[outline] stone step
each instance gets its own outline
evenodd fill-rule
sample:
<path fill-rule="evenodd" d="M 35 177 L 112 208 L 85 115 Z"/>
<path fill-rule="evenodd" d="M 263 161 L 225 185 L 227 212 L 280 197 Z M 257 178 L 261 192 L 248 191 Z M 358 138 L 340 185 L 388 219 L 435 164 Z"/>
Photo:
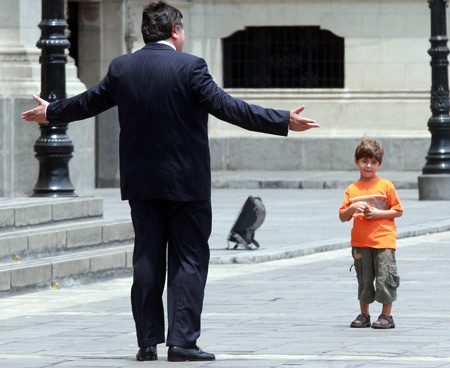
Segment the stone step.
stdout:
<path fill-rule="evenodd" d="M 125 244 L 117 244 L 110 246 L 104 246 L 94 249 L 76 250 L 56 255 L 33 259 L 29 259 L 19 262 L 0 265 L 0 291 L 5 292 L 22 290 L 26 288 L 46 286 L 57 285 L 70 279 L 75 280 L 82 278 L 93 278 L 102 276 L 106 274 L 127 271 L 131 271 L 132 267 L 132 262 L 133 244 L 129 242 Z"/>
<path fill-rule="evenodd" d="M 94 197 L 85 197 L 81 198 L 0 198 L 0 232 L 27 227 L 61 222 L 87 218 L 97 218 L 103 216 L 103 199 Z"/>
<path fill-rule="evenodd" d="M 103 199 L 96 197 L 85 197 L 83 198 L 8 198 L 0 199 L 0 291 L 12 291 L 44 285 L 67 279 L 93 278 L 106 273 L 113 273 L 131 269 L 134 231 L 130 220 L 103 219 Z"/>
<path fill-rule="evenodd" d="M 107 220 L 100 218 L 92 218 L 94 219 L 78 220 L 70 222 L 46 224 L 30 228 L 12 229 L 8 231 L 4 231 L 0 233 L 0 263 L 5 263 L 13 262 L 12 258 L 17 256 L 23 259 L 40 254 L 46 254 L 60 252 L 71 251 L 88 247 L 100 246 L 108 244 L 134 240 L 134 231 L 130 220 Z"/>

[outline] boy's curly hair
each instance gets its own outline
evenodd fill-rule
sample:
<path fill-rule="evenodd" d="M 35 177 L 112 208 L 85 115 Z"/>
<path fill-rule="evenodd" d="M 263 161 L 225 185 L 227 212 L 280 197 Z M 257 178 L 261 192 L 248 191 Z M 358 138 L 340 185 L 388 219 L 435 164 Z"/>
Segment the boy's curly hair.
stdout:
<path fill-rule="evenodd" d="M 381 165 L 384 153 L 384 148 L 378 140 L 364 137 L 360 143 L 357 147 L 355 151 L 355 159 L 358 160 L 362 158 L 373 158 L 377 160 Z"/>

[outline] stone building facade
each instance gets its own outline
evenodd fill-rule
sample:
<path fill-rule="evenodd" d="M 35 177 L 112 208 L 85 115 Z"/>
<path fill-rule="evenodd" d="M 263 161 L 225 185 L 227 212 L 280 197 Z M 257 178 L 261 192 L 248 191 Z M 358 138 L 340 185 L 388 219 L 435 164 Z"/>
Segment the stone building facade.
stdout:
<path fill-rule="evenodd" d="M 210 117 L 209 127 L 213 169 L 327 169 L 344 170 L 353 168 L 352 158 L 354 146 L 363 135 L 377 137 L 385 144 L 387 153 L 384 165 L 386 169 L 421 171 L 430 139 L 427 123 L 430 116 L 429 99 L 431 80 L 430 57 L 427 52 L 430 47 L 430 14 L 426 0 L 176 0 L 170 2 L 184 13 L 186 36 L 185 51 L 205 58 L 215 80 L 233 96 L 264 106 L 290 110 L 304 104 L 306 108 L 304 115 L 316 119 L 323 127 L 283 139 L 245 131 Z M 0 196 L 24 195 L 30 192 L 37 174 L 37 165 L 32 148 L 39 130 L 20 121 L 19 111 L 34 104 L 28 96 L 39 91 L 39 51 L 34 45 L 39 38 L 40 0 L 1 0 L 0 5 L 0 58 L 1 114 L 0 131 L 3 138 L 0 144 Z M 68 0 L 67 9 L 72 47 L 67 68 L 67 92 L 71 95 L 95 84 L 105 75 L 110 61 L 118 55 L 143 47 L 140 31 L 141 11 L 147 0 Z M 70 164 L 72 180 L 79 193 L 89 192 L 94 186 L 107 187 L 119 185 L 117 112 L 113 109 L 89 121 L 69 125 L 69 135 L 75 146 L 75 154 Z"/>

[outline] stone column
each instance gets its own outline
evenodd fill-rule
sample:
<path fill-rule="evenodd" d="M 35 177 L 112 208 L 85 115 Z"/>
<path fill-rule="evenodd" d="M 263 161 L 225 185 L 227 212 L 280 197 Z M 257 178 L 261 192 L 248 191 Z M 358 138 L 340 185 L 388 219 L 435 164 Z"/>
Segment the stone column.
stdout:
<path fill-rule="evenodd" d="M 97 152 L 97 187 L 118 187 L 120 182 L 119 163 L 119 135 L 120 129 L 118 121 L 118 115 L 117 108 L 115 107 L 99 115 L 96 120 Z M 103 0 L 100 10 L 100 41 L 102 46 L 100 57 L 100 76 L 99 80 L 107 73 L 108 67 L 112 59 L 127 52 L 125 36 L 127 24 L 126 15 L 127 8 L 125 0 Z M 139 49 L 143 46 L 137 45 Z"/>

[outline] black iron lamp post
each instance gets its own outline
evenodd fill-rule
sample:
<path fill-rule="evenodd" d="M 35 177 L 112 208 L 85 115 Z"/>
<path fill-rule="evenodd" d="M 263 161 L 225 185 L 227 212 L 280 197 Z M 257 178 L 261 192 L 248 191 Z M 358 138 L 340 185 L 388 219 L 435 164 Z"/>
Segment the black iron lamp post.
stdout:
<path fill-rule="evenodd" d="M 446 25 L 446 8 L 448 4 L 448 0 L 428 0 L 431 11 L 431 37 L 430 39 L 431 47 L 428 52 L 432 58 L 431 62 L 432 72 L 431 105 L 432 116 L 428 122 L 429 131 L 431 132 L 431 143 L 430 148 L 426 157 L 426 164 L 423 169 L 423 174 L 419 178 L 419 199 L 450 199 L 450 118 L 449 113 L 450 105 L 449 101 L 448 56 L 450 50 L 447 46 L 448 39 Z"/>
<path fill-rule="evenodd" d="M 67 61 L 65 50 L 71 45 L 65 36 L 67 25 L 65 18 L 65 8 L 64 0 L 42 0 L 42 19 L 39 25 L 41 36 L 36 46 L 42 50 L 40 59 L 41 67 L 41 90 L 40 97 L 50 102 L 60 99 L 66 98 L 66 88 L 65 65 Z M 72 142 L 66 134 L 68 124 L 51 121 L 49 123 L 40 125 L 41 135 L 34 144 L 35 155 L 39 162 L 39 176 L 33 191 L 33 196 L 44 197 L 53 197 L 76 196 L 74 188 L 70 180 L 68 163 L 71 158 L 74 147 Z"/>

